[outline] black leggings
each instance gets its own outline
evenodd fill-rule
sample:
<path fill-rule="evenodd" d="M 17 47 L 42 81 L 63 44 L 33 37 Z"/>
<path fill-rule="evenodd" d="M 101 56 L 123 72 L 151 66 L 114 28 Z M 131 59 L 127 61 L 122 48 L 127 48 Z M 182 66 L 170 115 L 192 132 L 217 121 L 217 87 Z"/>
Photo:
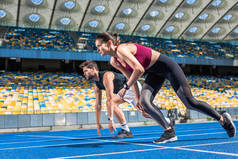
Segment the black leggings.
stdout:
<path fill-rule="evenodd" d="M 196 110 L 212 117 L 217 120 L 220 120 L 220 114 L 213 108 L 208 104 L 202 101 L 199 101 L 194 98 L 192 94 L 186 78 L 183 71 L 182 70 L 178 64 L 168 57 L 164 55 L 161 54 L 159 58 L 153 66 L 147 70 L 148 74 L 143 85 L 140 101 L 143 108 L 148 114 L 150 114 L 153 119 L 165 129 L 167 129 L 169 126 L 162 113 L 158 107 L 153 104 L 153 101 L 157 93 L 161 88 L 166 78 L 170 81 L 170 82 L 177 95 L 187 108 L 190 109 Z"/>

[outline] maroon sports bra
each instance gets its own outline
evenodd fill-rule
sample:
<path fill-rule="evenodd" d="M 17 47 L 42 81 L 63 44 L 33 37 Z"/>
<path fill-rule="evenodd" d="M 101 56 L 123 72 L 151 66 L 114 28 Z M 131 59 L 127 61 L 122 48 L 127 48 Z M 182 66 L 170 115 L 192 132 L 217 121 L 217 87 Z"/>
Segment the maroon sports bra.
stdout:
<path fill-rule="evenodd" d="M 137 49 L 137 50 L 134 56 L 135 56 L 135 57 L 144 68 L 146 71 L 146 69 L 149 65 L 151 61 L 152 51 L 152 49 L 146 47 L 138 44 L 133 44 L 136 45 Z M 133 68 L 131 68 L 126 62 L 126 66 L 125 69 L 131 72 L 133 72 Z M 116 57 L 115 58 L 116 62 L 120 64 L 123 67 L 121 63 L 118 61 Z M 117 49 L 119 45 L 116 47 L 116 51 Z"/>

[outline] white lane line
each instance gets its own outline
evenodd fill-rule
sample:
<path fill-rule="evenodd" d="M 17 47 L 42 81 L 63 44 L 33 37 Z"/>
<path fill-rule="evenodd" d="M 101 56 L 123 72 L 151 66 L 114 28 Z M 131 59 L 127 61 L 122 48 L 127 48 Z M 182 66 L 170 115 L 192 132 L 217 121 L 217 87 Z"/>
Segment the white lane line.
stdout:
<path fill-rule="evenodd" d="M 72 138 L 70 139 L 75 139 L 80 140 L 80 139 L 92 141 L 98 141 L 96 142 L 82 142 L 84 143 L 80 142 L 72 143 L 64 144 L 60 144 L 46 145 L 32 146 L 16 147 L 4 148 L 0 148 L 0 152 L 2 150 L 8 150 L 23 149 L 39 148 L 46 147 L 64 146 L 73 145 L 78 145 L 93 144 L 105 143 L 106 142 L 113 143 L 117 142 L 117 143 L 120 141 L 108 140 L 93 139 L 77 138 Z M 147 143 L 147 146 L 157 147 L 161 147 L 163 146 L 155 145 L 148 145 Z M 142 144 L 145 146 L 146 146 L 146 144 Z M 52 140 L 50 141 L 54 141 L 56 140 Z M 140 143 L 136 144 L 139 145 L 139 144 Z M 134 143 L 129 143 L 132 144 Z"/>
<path fill-rule="evenodd" d="M 17 142 L 13 142 L 7 143 L 8 142 L 4 143 L 0 143 L 0 145 L 4 145 L 17 144 L 31 143 L 45 142 L 56 141 L 63 141 L 66 139 L 56 139 L 54 140 L 40 140 L 28 141 L 20 142 L 22 141 Z"/>
<path fill-rule="evenodd" d="M 82 138 L 73 137 L 61 136 L 48 136 L 32 135 L 25 135 L 28 136 L 34 137 L 49 138 L 57 138 L 57 137 L 60 139 L 48 140 L 36 140 L 32 141 L 16 142 L 10 142 L 0 143 L 0 145 L 4 145 L 17 144 L 31 143 L 44 142 L 59 141 L 63 141 L 68 139 L 77 140 L 99 140 L 97 141 L 101 140 L 102 142 L 102 139 L 98 139 Z M 216 134 L 222 134 L 226 132 L 217 132 L 215 133 L 206 133 L 194 134 L 182 135 L 178 135 L 178 137 L 185 136 L 197 136 Z M 158 137 L 148 137 L 146 138 L 136 138 L 128 139 L 130 138 L 123 140 L 123 139 L 120 141 L 132 141 L 136 140 L 153 139 Z M 21 136 L 26 136 L 24 135 L 18 135 Z M 114 140 L 109 141 L 111 142 Z M 84 144 L 83 142 L 82 144 Z M 0 150 L 2 150 L 1 148 Z M 17 147 L 16 148 L 17 150 Z"/>
<path fill-rule="evenodd" d="M 196 151 L 209 153 L 217 153 L 215 152 L 211 151 L 199 150 L 186 148 L 184 147 L 169 147 L 157 145 L 134 143 L 119 141 L 104 140 L 92 139 L 87 139 L 90 140 L 95 140 L 100 142 L 87 142 L 90 144 L 95 144 L 108 142 L 123 143 L 131 144 L 136 145 L 140 145 L 145 146 L 154 147 L 165 149 L 177 149 L 189 151 Z M 60 144 L 50 145 L 32 146 L 30 146 L 14 148 L 6 148 L 0 149 L 1 150 L 7 150 L 22 149 L 33 148 L 48 147 L 63 146 L 79 144 L 87 144 L 85 143 L 79 142 L 81 143 Z M 208 144 L 190 145 L 186 147 L 196 146 L 211 145 L 223 144 L 236 143 L 238 142 L 238 141 L 231 141 L 231 142 L 213 143 Z M 234 156 L 238 154 L 229 153 L 217 152 L 218 155 L 219 154 L 227 155 L 232 156 Z M 131 151 L 127 152 L 124 151 L 120 152 L 115 152 L 116 154 L 123 153 L 135 152 L 136 151 Z M 111 153 L 107 153 L 107 155 L 115 153 L 113 152 Z M 147 151 L 144 149 L 142 150 L 137 150 L 140 151 Z M 104 155 L 102 154 L 96 154 L 99 155 Z M 201 134 L 196 134 L 199 135 L 203 135 Z M 70 157 L 69 155 L 67 158 Z M 85 154 L 84 156 L 86 157 Z M 66 136 L 65 138 L 67 138 Z M 95 155 L 94 153 L 93 155 Z M 138 138 L 137 139 L 138 141 Z"/>
<path fill-rule="evenodd" d="M 195 131 L 196 132 L 203 131 L 218 130 L 223 130 L 223 128 L 217 128 L 219 127 L 215 128 L 211 128 L 207 129 L 209 128 L 198 129 L 184 130 L 177 130 L 177 132 L 175 127 L 175 131 L 176 133 L 181 132 L 194 132 Z M 152 135 L 156 133 L 161 134 L 159 133 L 163 133 L 163 130 L 158 130 L 160 131 L 156 130 L 158 131 L 148 131 L 151 133 L 136 133 L 135 132 L 136 136 L 141 135 Z"/>
<path fill-rule="evenodd" d="M 205 144 L 190 145 L 182 146 L 173 146 L 175 147 L 171 146 L 165 146 L 153 144 L 153 145 L 148 144 L 144 144 L 136 143 L 127 142 L 113 141 L 117 143 L 132 144 L 144 146 L 158 147 L 169 148 L 177 149 L 177 148 L 181 149 L 185 148 L 186 150 L 186 147 L 197 147 L 201 146 L 199 147 L 206 146 L 211 146 L 216 145 L 229 144 L 238 143 L 238 141 L 222 142 L 209 143 Z M 195 149 L 190 149 L 193 150 Z M 106 139 L 105 141 L 107 141 Z"/>
<path fill-rule="evenodd" d="M 223 155 L 230 156 L 234 156 L 238 157 L 238 154 L 232 153 L 220 152 L 212 151 L 202 150 L 194 149 L 184 148 L 178 147 L 174 147 L 174 149 L 175 149 L 179 150 L 177 149 L 182 150 L 189 151 L 200 152 L 214 154 Z"/>
<path fill-rule="evenodd" d="M 205 135 L 218 134 L 223 134 L 227 133 L 223 131 L 221 132 L 207 133 L 193 134 L 177 135 L 180 136 L 196 136 Z"/>
<path fill-rule="evenodd" d="M 198 129 L 200 130 L 194 129 L 190 130 L 176 131 L 176 133 L 181 132 L 193 132 L 196 131 L 194 132 L 203 131 L 206 130 L 204 131 L 215 130 L 220 130 L 223 128 L 211 128 L 209 129 L 206 128 L 202 129 Z M 149 131 L 151 133 L 144 133 L 148 131 L 141 131 L 139 132 L 141 133 L 136 133 L 136 132 L 135 130 L 134 134 L 139 135 L 154 135 L 156 133 L 161 134 L 159 133 L 163 133 L 163 131 L 161 130 L 157 131 Z M 37 137 L 50 137 L 52 138 L 57 137 L 61 137 L 59 136 L 43 135 L 15 135 L 18 136 L 22 136 Z M 94 134 L 86 135 L 77 135 L 77 137 L 82 137 L 86 138 L 87 137 L 91 137 L 91 136 L 96 134 L 95 132 Z M 65 138 L 65 136 L 62 137 Z"/>
<path fill-rule="evenodd" d="M 57 138 L 70 139 L 75 139 L 75 137 L 59 136 L 55 136 L 45 135 L 19 135 L 18 136 L 30 137 L 34 137 L 38 138 L 36 137 L 43 138 Z"/>
<path fill-rule="evenodd" d="M 17 147 L 3 148 L 0 149 L 0 151 L 5 150 L 12 150 L 21 149 L 25 149 L 40 148 L 51 147 L 62 146 L 77 145 L 92 144 L 94 144 L 105 143 L 105 142 L 98 140 L 97 141 L 99 142 L 87 142 L 81 143 L 83 142 L 74 143 L 62 144 L 46 145 L 32 146 Z"/>
<path fill-rule="evenodd" d="M 179 146 L 180 148 L 187 147 L 195 147 L 202 146 L 200 147 L 205 146 L 210 146 L 211 144 L 207 143 L 206 144 L 202 144 L 190 145 L 183 146 Z M 238 143 L 238 141 L 228 141 L 226 142 L 222 142 L 212 143 L 213 146 L 214 145 L 227 144 L 234 143 Z"/>
<path fill-rule="evenodd" d="M 155 149 L 150 149 L 136 150 L 128 151 L 114 152 L 109 153 L 97 154 L 86 155 L 74 156 L 65 157 L 51 158 L 49 159 L 61 159 L 76 158 L 89 157 L 98 156 L 109 155 L 122 154 L 127 153 L 140 152 L 151 151 L 163 149 L 167 149 L 165 148 L 153 148 Z"/>
<path fill-rule="evenodd" d="M 59 138 L 72 139 L 76 139 L 78 137 L 82 137 L 80 136 L 71 137 L 63 136 L 58 136 L 42 135 L 17 135 L 19 136 L 32 137 L 47 138 Z M 221 134 L 226 132 L 223 131 L 221 132 L 217 132 L 207 133 L 193 134 L 179 135 L 180 136 L 192 136 L 204 134 L 205 135 L 212 134 L 216 134 L 220 133 Z M 84 138 L 81 139 L 89 139 L 93 137 L 91 135 L 89 138 L 84 137 Z M 189 131 L 178 131 L 175 133 L 180 132 L 187 132 Z M 199 132 L 198 131 L 200 130 L 192 130 L 189 132 L 193 131 Z M 146 133 L 144 134 L 139 134 L 142 135 L 149 135 Z M 210 129 L 213 130 L 220 130 L 218 129 Z M 161 130 L 159 133 L 163 133 Z M 138 136 L 138 134 L 135 134 L 135 136 Z M 154 134 L 150 133 L 152 135 L 156 135 Z M 209 130 L 208 128 L 207 130 Z M 153 136 L 152 138 L 154 138 Z"/>
<path fill-rule="evenodd" d="M 81 139 L 86 140 L 90 140 L 97 141 L 99 142 L 78 142 L 74 143 L 62 144 L 46 145 L 32 146 L 17 147 L 9 148 L 4 148 L 0 149 L 1 150 L 11 150 L 20 149 L 35 148 L 48 147 L 61 146 L 74 145 L 78 144 L 76 145 L 90 144 L 94 144 L 106 142 L 120 142 L 131 144 L 136 144 L 134 143 L 130 143 L 129 141 L 139 140 L 150 139 L 153 137 L 147 138 L 142 138 L 130 139 L 117 141 L 115 140 L 107 140 L 93 139 L 77 138 L 72 138 L 61 136 L 62 137 L 66 138 L 79 140 Z M 142 146 L 148 146 L 157 147 L 161 147 L 157 145 L 142 144 L 144 145 Z M 199 135 L 207 135 L 207 133 L 203 134 L 193 134 L 194 136 Z M 186 147 L 196 146 L 197 145 L 187 145 Z M 45 140 L 48 141 L 56 141 L 54 140 Z M 203 144 L 201 144 L 197 146 L 202 146 Z M 139 143 L 135 143 L 139 145 L 141 144 Z M 219 134 L 217 133 L 212 133 L 215 134 Z M 205 144 L 204 145 L 208 145 L 210 144 Z M 178 146 L 181 147 L 185 147 L 183 146 Z M 153 138 L 155 138 L 154 136 Z M 36 140 L 35 142 L 37 142 Z M 217 144 L 219 144 L 218 142 Z"/>
<path fill-rule="evenodd" d="M 205 153 L 216 154 L 230 156 L 238 156 L 238 154 L 232 153 L 219 152 L 211 151 L 201 150 L 193 149 L 178 147 L 169 147 L 156 145 L 142 144 L 133 143 L 123 142 L 119 142 L 115 141 L 113 142 L 120 143 L 124 143 L 136 145 L 149 146 L 155 147 L 159 147 L 161 148 L 150 149 L 146 149 L 130 151 L 113 152 L 109 153 L 94 154 L 86 155 L 70 156 L 63 157 L 51 158 L 52 159 L 63 159 L 76 158 L 91 157 L 96 156 L 113 155 L 126 153 L 130 153 L 141 152 L 157 150 L 164 149 L 173 149 L 189 151 L 196 152 L 201 152 Z M 223 143 L 212 143 L 208 144 L 205 145 L 212 145 L 221 144 Z M 237 143 L 238 141 L 233 141 L 235 142 L 223 142 L 226 143 Z M 106 141 L 108 140 L 103 140 Z"/>
<path fill-rule="evenodd" d="M 203 133 L 195 134 L 181 135 L 177 135 L 178 137 L 185 136 L 201 136 L 205 135 L 220 134 L 225 134 L 225 132 L 217 132 L 213 133 Z M 121 141 L 130 141 L 139 140 L 150 139 L 159 138 L 157 137 L 148 137 L 146 138 L 133 138 L 121 139 Z"/>
<path fill-rule="evenodd" d="M 193 130 L 195 129 L 191 130 L 187 130 L 177 131 L 175 130 L 176 133 L 187 132 L 194 132 L 195 131 L 196 132 L 203 131 L 218 130 L 223 130 L 223 128 L 210 129 L 206 129 L 204 128 L 205 129 Z M 150 130 L 150 133 L 135 133 L 136 136 L 141 135 L 154 135 L 155 133 L 160 134 L 164 132 L 160 130 L 161 131 L 151 131 L 153 132 L 152 134 Z"/>

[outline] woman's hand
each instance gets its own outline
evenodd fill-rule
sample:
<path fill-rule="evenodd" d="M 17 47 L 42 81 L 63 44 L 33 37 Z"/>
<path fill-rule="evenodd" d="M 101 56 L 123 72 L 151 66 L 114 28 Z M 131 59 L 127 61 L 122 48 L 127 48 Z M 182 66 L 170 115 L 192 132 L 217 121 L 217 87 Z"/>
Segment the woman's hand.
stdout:
<path fill-rule="evenodd" d="M 138 103 L 136 105 L 137 110 L 141 113 L 143 112 L 143 110 L 142 106 Z"/>
<path fill-rule="evenodd" d="M 137 110 L 141 113 L 142 113 L 142 115 L 146 118 L 151 118 L 151 116 L 147 113 L 145 112 L 142 106 L 138 103 L 136 105 Z"/>
<path fill-rule="evenodd" d="M 125 96 L 126 90 L 127 89 L 123 88 L 118 92 L 118 95 L 122 98 Z"/>
<path fill-rule="evenodd" d="M 146 118 L 151 118 L 151 116 L 147 113 L 144 111 L 143 110 L 142 115 Z"/>

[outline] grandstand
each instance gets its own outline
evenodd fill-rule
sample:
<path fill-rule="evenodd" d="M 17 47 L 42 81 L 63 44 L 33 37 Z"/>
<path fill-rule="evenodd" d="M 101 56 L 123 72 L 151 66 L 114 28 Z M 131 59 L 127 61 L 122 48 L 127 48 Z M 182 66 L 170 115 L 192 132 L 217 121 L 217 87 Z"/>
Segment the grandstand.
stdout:
<path fill-rule="evenodd" d="M 76 114 L 78 119 L 74 124 L 91 124 L 96 122 L 93 114 L 95 110 L 95 97 L 92 83 L 86 80 L 78 66 L 85 60 L 93 60 L 97 61 L 101 69 L 115 70 L 108 63 L 110 57 L 102 57 L 98 54 L 94 43 L 97 35 L 105 31 L 116 32 L 120 34 L 121 43 L 131 42 L 150 47 L 172 58 L 179 63 L 187 76 L 193 93 L 196 98 L 207 102 L 219 111 L 227 110 L 231 112 L 234 118 L 238 118 L 238 14 L 238 4 L 237 0 L 150 0 L 140 0 L 136 1 L 128 0 L 85 0 L 81 2 L 70 0 L 1 0 L 0 5 L 0 115 L 4 120 L 12 118 L 18 123 L 16 116 L 48 115 L 56 119 L 58 114 Z M 160 107 L 167 116 L 171 110 L 175 112 L 176 119 L 180 119 L 179 112 L 189 113 L 171 88 L 170 82 L 166 81 L 163 87 L 155 98 L 154 103 Z M 129 104 L 122 104 L 121 107 L 123 111 L 128 113 L 128 118 L 133 118 L 133 122 L 145 122 L 151 120 L 138 117 L 140 113 L 136 113 L 137 117 L 134 121 L 136 108 Z M 106 112 L 105 101 L 105 92 L 103 92 L 103 111 Z M 0 129 L 9 128 L 6 124 L 0 125 Z M 83 116 L 89 120 L 81 123 Z M 190 119 L 195 119 L 194 114 L 190 113 Z M 29 124 L 28 127 L 35 127 Z"/>
<path fill-rule="evenodd" d="M 2 45 L 2 47 L 20 49 L 46 50 L 67 51 L 77 52 L 80 53 L 80 49 L 93 50 L 97 50 L 94 44 L 97 33 L 81 33 L 83 32 L 75 33 L 75 40 L 74 40 L 71 33 L 63 31 L 52 31 L 36 29 L 25 29 L 9 28 L 6 34 L 5 39 L 9 42 Z M 188 40 L 170 39 L 146 37 L 134 36 L 132 37 L 124 35 L 120 36 L 122 42 L 132 42 L 144 45 L 150 47 L 163 53 L 170 56 L 184 57 L 184 56 L 222 58 L 233 58 L 237 57 L 237 46 L 230 43 L 215 42 Z M 83 44 L 80 47 L 79 43 Z"/>
<path fill-rule="evenodd" d="M 16 72 L 9 72 L 1 74 L 0 92 L 1 93 L 0 108 L 0 114 L 33 114 L 50 113 L 95 112 L 95 102 L 94 91 L 91 83 L 86 80 L 81 75 L 74 73 L 29 73 L 24 72 L 20 73 Z M 189 76 L 188 78 L 189 82 L 192 87 L 192 92 L 198 99 L 208 101 L 214 108 L 233 107 L 237 107 L 238 101 L 238 81 L 237 77 L 230 76 L 220 77 L 220 78 L 212 76 Z M 167 81 L 163 88 L 155 98 L 155 103 L 164 109 L 185 109 L 184 105 L 180 101 L 171 88 L 170 84 Z M 132 105 L 124 104 L 120 107 L 125 111 L 137 110 Z M 103 109 L 105 112 L 105 92 L 103 92 Z"/>

